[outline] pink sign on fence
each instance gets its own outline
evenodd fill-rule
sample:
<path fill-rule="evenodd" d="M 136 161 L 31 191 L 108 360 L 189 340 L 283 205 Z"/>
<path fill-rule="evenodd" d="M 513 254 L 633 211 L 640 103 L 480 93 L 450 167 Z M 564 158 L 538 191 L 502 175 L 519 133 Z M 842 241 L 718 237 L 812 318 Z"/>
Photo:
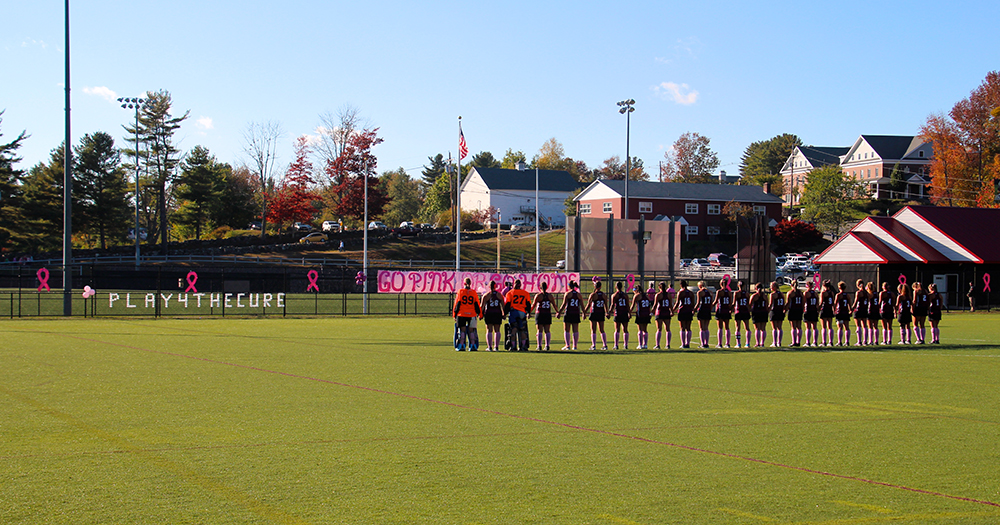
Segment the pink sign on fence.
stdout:
<path fill-rule="evenodd" d="M 537 293 L 541 283 L 546 282 L 549 293 L 563 293 L 567 291 L 570 280 L 579 282 L 580 274 L 571 272 L 555 273 L 499 273 L 440 271 L 416 271 L 380 270 L 377 277 L 379 293 L 453 293 L 459 289 L 466 278 L 471 278 L 473 288 L 479 293 L 489 292 L 489 284 L 491 280 L 497 283 L 498 290 L 503 288 L 504 281 L 521 280 L 523 289 L 531 293 Z"/>

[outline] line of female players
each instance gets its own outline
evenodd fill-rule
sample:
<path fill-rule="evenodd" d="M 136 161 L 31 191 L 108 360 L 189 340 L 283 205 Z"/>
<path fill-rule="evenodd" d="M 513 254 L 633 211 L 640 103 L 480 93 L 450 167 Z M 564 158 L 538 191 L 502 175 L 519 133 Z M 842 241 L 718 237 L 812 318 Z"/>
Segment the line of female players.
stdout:
<path fill-rule="evenodd" d="M 926 322 L 931 321 L 931 344 L 940 344 L 940 323 L 943 307 L 943 299 L 934 283 L 925 287 L 919 282 L 914 283 L 912 289 L 905 281 L 899 284 L 894 295 L 890 290 L 888 283 L 882 283 L 881 290 L 877 294 L 875 284 L 858 279 L 856 283 L 857 290 L 853 295 L 849 293 L 845 282 L 839 282 L 835 293 L 831 281 L 823 282 L 824 345 L 833 346 L 832 318 L 837 320 L 837 346 L 849 346 L 851 337 L 850 322 L 852 317 L 855 322 L 855 346 L 882 345 L 892 345 L 893 329 L 893 320 L 899 321 L 900 344 L 924 344 L 927 340 Z"/>
<path fill-rule="evenodd" d="M 671 318 L 676 316 L 679 324 L 680 348 L 690 348 L 693 337 L 692 322 L 698 320 L 700 348 L 709 348 L 711 320 L 717 321 L 716 348 L 731 348 L 734 334 L 736 348 L 764 347 L 767 339 L 767 324 L 771 329 L 771 347 L 782 347 L 784 343 L 784 320 L 789 320 L 792 347 L 846 346 L 851 344 L 850 319 L 856 322 L 856 346 L 892 344 L 894 320 L 899 322 L 901 344 L 926 343 L 926 321 L 930 321 L 932 344 L 940 343 L 940 323 L 943 301 L 934 284 L 924 287 L 919 283 L 898 285 L 896 294 L 891 293 L 888 283 L 883 283 L 878 294 L 872 282 L 865 283 L 859 279 L 854 295 L 848 293 L 844 282 L 838 283 L 836 290 L 829 280 L 823 282 L 819 291 L 810 281 L 804 291 L 796 287 L 783 294 L 775 281 L 767 287 L 757 282 L 751 295 L 741 280 L 734 291 L 729 291 L 727 280 L 723 280 L 713 296 L 703 281 L 697 283 L 697 292 L 690 290 L 686 281 L 680 281 L 680 290 L 676 292 L 663 283 L 644 292 L 639 285 L 633 287 L 631 297 L 623 289 L 623 282 L 616 283 L 616 291 L 608 301 L 600 281 L 595 281 L 595 289 L 584 302 L 578 283 L 571 282 L 555 315 L 564 322 L 564 350 L 579 350 L 579 323 L 585 315 L 590 322 L 591 350 L 609 348 L 604 325 L 610 313 L 614 321 L 614 350 L 629 346 L 629 321 L 634 315 L 638 334 L 637 349 L 648 349 L 650 321 L 656 321 L 655 349 L 670 348 L 672 340 Z M 544 288 L 536 295 L 529 311 L 535 314 L 538 348 L 548 350 L 551 339 L 550 326 L 555 300 Z M 835 344 L 834 339 L 834 321 L 837 326 Z"/>

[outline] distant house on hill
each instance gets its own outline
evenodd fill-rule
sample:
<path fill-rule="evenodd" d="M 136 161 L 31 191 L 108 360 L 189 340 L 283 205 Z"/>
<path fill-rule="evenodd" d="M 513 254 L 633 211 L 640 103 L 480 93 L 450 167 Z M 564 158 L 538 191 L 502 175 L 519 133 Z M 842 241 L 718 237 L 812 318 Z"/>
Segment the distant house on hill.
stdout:
<path fill-rule="evenodd" d="M 926 199 L 925 187 L 930 183 L 928 172 L 933 155 L 932 144 L 917 136 L 905 135 L 860 135 L 850 147 L 833 147 L 799 146 L 794 148 L 780 171 L 784 184 L 784 198 L 786 202 L 797 204 L 801 197 L 810 172 L 825 165 L 837 165 L 847 175 L 863 183 L 872 198 Z M 890 187 L 893 170 L 897 170 L 904 186 L 894 191 Z"/>
<path fill-rule="evenodd" d="M 583 186 L 569 172 L 558 170 L 538 170 L 537 178 L 538 198 L 536 203 L 536 172 L 532 169 L 521 170 L 496 168 L 484 168 L 474 167 L 466 177 L 461 186 L 461 203 L 463 211 L 479 211 L 494 207 L 500 210 L 502 225 L 521 223 L 534 225 L 536 205 L 542 227 L 552 226 L 557 227 L 565 226 L 565 201 L 579 188 Z"/>

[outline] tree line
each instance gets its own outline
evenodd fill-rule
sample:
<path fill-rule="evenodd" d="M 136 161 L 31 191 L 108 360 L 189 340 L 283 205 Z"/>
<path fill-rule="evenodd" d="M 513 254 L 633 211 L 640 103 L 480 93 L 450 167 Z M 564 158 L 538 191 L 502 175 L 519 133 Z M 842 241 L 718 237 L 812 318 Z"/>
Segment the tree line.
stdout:
<path fill-rule="evenodd" d="M 568 171 L 584 187 L 597 179 L 646 181 L 651 179 L 642 159 L 611 156 L 595 167 L 568 156 L 557 138 L 548 139 L 530 160 L 523 151 L 508 149 L 500 159 L 487 150 L 474 154 L 458 175 L 443 154 L 431 155 L 417 178 L 400 168 L 378 174 L 377 159 L 371 149 L 384 141 L 352 105 L 322 116 L 318 137 L 296 137 L 292 162 L 279 167 L 277 151 L 285 138 L 278 122 L 250 122 L 242 136 L 244 160 L 236 165 L 221 161 L 200 144 L 187 152 L 178 151 L 173 136 L 188 117 L 188 112 L 175 116 L 169 91 L 148 92 L 134 122 L 124 125 L 124 146 L 117 145 L 111 134 L 101 131 L 85 134 L 73 148 L 72 216 L 75 246 L 100 248 L 129 243 L 128 234 L 138 213 L 140 229 L 148 232 L 147 243 L 165 245 L 170 240 L 222 236 L 228 231 L 259 227 L 261 236 L 296 222 L 342 221 L 348 226 L 362 226 L 366 189 L 370 217 L 392 225 L 406 220 L 453 225 L 456 178 L 467 176 L 473 167 L 515 169 L 520 162 L 531 168 Z M 945 115 L 931 115 L 919 133 L 933 143 L 935 154 L 930 167 L 932 202 L 960 206 L 997 206 L 1000 193 L 1000 73 L 990 71 L 983 83 Z M 16 150 L 30 137 L 25 130 L 4 144 L 0 110 L 0 249 L 4 254 L 57 251 L 61 248 L 64 145 L 52 149 L 49 159 L 23 170 Z M 803 216 L 833 235 L 859 210 L 864 188 L 835 165 L 812 170 L 802 193 Z M 709 138 L 693 131 L 680 135 L 661 160 L 656 180 L 664 182 L 716 183 L 719 161 Z M 801 139 L 786 133 L 748 145 L 740 161 L 741 184 L 769 185 L 771 194 L 783 195 L 781 168 Z M 463 226 L 490 219 L 488 212 L 462 215 Z M 572 196 L 567 199 L 567 214 L 575 213 Z"/>

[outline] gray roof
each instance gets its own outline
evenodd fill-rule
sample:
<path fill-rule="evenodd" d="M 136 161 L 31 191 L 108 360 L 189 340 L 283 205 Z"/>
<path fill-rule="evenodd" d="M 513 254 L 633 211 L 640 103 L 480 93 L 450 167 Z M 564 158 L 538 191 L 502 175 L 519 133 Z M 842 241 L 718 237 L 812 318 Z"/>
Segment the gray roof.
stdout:
<path fill-rule="evenodd" d="M 534 169 L 520 171 L 515 169 L 487 168 L 473 168 L 481 177 L 490 190 L 535 190 L 536 174 Z M 578 182 L 568 171 L 555 170 L 538 170 L 538 190 L 543 191 L 572 192 L 586 184 Z"/>
<path fill-rule="evenodd" d="M 762 187 L 753 185 L 745 185 L 682 183 L 634 181 L 629 181 L 629 199 L 638 198 L 669 199 L 685 199 L 707 201 L 735 201 L 743 203 L 784 203 L 783 199 L 774 195 L 764 193 Z M 624 197 L 624 180 L 599 180 L 592 184 L 602 183 Z M 576 198 L 577 200 L 586 195 L 586 191 Z"/>
<path fill-rule="evenodd" d="M 817 168 L 827 165 L 840 165 L 840 157 L 848 153 L 851 147 L 828 147 L 806 146 L 799 146 L 798 149 L 805 156 L 812 166 Z"/>
<path fill-rule="evenodd" d="M 902 159 L 910 150 L 924 142 L 920 137 L 910 136 L 880 135 L 862 135 L 862 137 L 877 153 L 881 159 Z"/>

